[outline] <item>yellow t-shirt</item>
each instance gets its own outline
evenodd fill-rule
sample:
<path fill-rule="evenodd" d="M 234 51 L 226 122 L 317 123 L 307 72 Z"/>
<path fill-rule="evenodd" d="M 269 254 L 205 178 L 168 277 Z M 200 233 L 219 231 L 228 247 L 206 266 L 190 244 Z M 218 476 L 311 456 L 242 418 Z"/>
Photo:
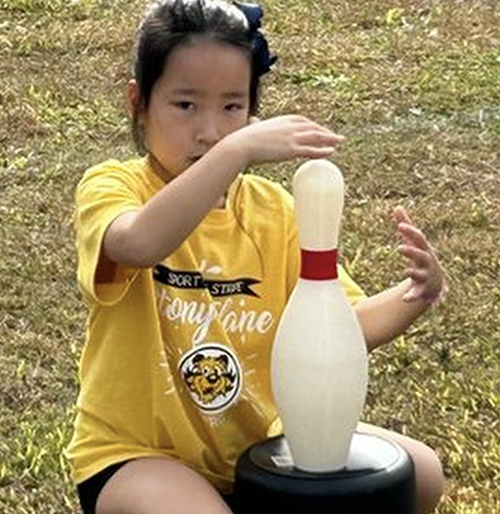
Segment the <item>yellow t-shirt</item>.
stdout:
<path fill-rule="evenodd" d="M 108 161 L 87 171 L 78 186 L 76 198 L 76 223 L 79 285 L 90 307 L 86 341 L 80 364 L 81 391 L 78 400 L 74 435 L 67 450 L 76 482 L 81 482 L 113 463 L 144 456 L 170 456 L 181 460 L 200 472 L 222 492 L 230 491 L 236 459 L 250 445 L 265 438 L 277 416 L 272 397 L 269 374 L 271 345 L 280 315 L 297 280 L 299 268 L 298 234 L 294 218 L 292 197 L 279 185 L 257 176 L 246 175 L 238 177 L 229 190 L 225 209 L 213 209 L 176 251 L 153 269 L 120 268 L 112 283 L 96 284 L 95 275 L 104 234 L 110 222 L 123 212 L 139 208 L 164 186 L 149 166 L 146 158 L 126 162 Z M 340 278 L 351 302 L 357 301 L 364 294 L 340 266 Z"/>

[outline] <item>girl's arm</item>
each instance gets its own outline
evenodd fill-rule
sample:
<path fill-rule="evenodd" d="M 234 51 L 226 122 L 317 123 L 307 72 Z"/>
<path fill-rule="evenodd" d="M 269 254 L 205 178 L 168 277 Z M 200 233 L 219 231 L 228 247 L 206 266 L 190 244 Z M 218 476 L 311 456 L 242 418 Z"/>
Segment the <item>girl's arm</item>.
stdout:
<path fill-rule="evenodd" d="M 425 236 L 412 222 L 402 207 L 397 207 L 393 213 L 402 242 L 397 251 L 408 260 L 409 266 L 406 279 L 398 285 L 359 302 L 355 307 L 369 350 L 373 349 L 392 340 L 406 331 L 416 319 L 447 291 L 445 273 Z"/>
<path fill-rule="evenodd" d="M 251 124 L 228 135 L 217 143 L 199 160 L 167 184 L 139 210 L 125 213 L 111 223 L 104 237 L 104 255 L 109 261 L 135 267 L 150 267 L 162 260 L 176 249 L 224 195 L 238 174 L 251 165 L 266 162 L 289 160 L 296 158 L 324 158 L 329 156 L 342 138 L 329 130 L 301 116 L 289 115 Z"/>

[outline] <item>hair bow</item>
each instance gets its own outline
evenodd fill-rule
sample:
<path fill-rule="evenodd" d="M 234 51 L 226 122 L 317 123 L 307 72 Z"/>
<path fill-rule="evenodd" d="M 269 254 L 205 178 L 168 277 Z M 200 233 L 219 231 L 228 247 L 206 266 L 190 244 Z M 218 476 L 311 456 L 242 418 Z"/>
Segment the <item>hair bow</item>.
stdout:
<path fill-rule="evenodd" d="M 252 43 L 254 59 L 258 75 L 262 75 L 270 71 L 271 67 L 276 61 L 278 57 L 275 55 L 271 55 L 269 51 L 269 46 L 266 38 L 261 30 L 261 20 L 264 14 L 262 7 L 256 4 L 245 3 L 241 2 L 233 2 L 236 7 L 244 14 L 248 22 L 251 36 L 252 36 Z"/>

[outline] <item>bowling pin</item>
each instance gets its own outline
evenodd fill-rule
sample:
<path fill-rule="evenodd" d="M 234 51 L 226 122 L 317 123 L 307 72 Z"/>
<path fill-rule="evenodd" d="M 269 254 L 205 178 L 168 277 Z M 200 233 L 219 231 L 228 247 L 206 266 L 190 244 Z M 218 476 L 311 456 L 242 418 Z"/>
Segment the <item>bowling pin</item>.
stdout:
<path fill-rule="evenodd" d="M 293 190 L 301 251 L 301 265 L 300 276 L 280 320 L 274 341 L 271 359 L 271 376 L 273 392 L 278 411 L 283 423 L 284 435 L 289 447 L 295 467 L 309 472 L 328 472 L 338 470 L 346 465 L 351 441 L 365 401 L 368 375 L 366 344 L 356 316 L 347 299 L 337 275 L 337 258 L 338 240 L 344 197 L 344 182 L 340 170 L 328 160 L 311 160 L 299 167 L 293 178 Z"/>

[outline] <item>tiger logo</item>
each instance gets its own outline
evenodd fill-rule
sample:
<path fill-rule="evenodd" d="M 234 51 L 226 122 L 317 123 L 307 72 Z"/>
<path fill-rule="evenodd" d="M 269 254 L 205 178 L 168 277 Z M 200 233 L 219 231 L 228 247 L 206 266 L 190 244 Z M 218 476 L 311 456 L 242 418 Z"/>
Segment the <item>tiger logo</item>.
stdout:
<path fill-rule="evenodd" d="M 181 375 L 194 402 L 204 411 L 213 413 L 223 411 L 235 402 L 239 395 L 241 387 L 241 372 L 239 364 L 234 354 L 227 348 L 218 344 L 212 343 L 199 346 L 188 352 L 181 360 L 180 367 Z"/>

